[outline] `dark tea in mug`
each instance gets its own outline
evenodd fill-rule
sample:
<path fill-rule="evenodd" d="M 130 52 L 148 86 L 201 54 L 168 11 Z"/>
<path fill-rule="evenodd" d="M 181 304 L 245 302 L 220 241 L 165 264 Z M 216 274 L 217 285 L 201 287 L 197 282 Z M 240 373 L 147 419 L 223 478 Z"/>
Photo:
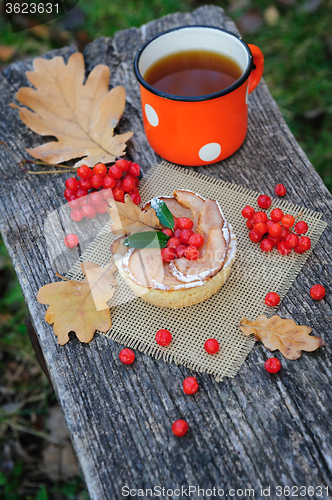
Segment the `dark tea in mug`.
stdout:
<path fill-rule="evenodd" d="M 150 66 L 144 75 L 146 82 L 158 90 L 165 93 L 180 96 L 199 96 L 214 93 L 222 90 L 228 87 L 241 77 L 242 71 L 237 62 L 225 55 L 215 52 L 204 50 L 188 50 L 174 53 L 160 59 Z"/>

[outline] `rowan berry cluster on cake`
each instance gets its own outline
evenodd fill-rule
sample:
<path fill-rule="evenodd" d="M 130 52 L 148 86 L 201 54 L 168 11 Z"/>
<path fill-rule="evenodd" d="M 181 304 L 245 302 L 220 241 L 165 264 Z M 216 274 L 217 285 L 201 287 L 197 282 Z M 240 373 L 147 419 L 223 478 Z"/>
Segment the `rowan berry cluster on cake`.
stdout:
<path fill-rule="evenodd" d="M 308 230 L 308 224 L 304 221 L 300 221 L 296 222 L 296 217 L 290 214 L 286 214 L 279 208 L 274 208 L 271 212 L 269 218 L 266 212 L 260 211 L 256 211 L 252 206 L 245 206 L 241 213 L 243 217 L 247 219 L 246 224 L 249 230 L 249 237 L 252 242 L 260 242 L 260 247 L 263 252 L 270 252 L 276 246 L 278 252 L 283 255 L 287 255 L 293 250 L 300 255 L 311 248 L 311 241 L 309 237 L 303 236 Z M 260 195 L 257 200 L 258 206 L 263 209 L 268 209 L 271 205 L 271 198 L 266 195 Z M 286 192 L 285 188 L 280 184 L 285 190 L 278 189 L 279 195 L 283 196 Z M 294 232 L 290 231 L 292 227 Z"/>
<path fill-rule="evenodd" d="M 65 187 L 64 196 L 72 209 L 71 214 L 71 219 L 77 222 L 85 217 L 93 219 L 98 214 L 102 214 L 106 213 L 108 204 L 107 199 L 112 198 L 119 202 L 124 202 L 124 194 L 129 193 L 133 201 L 137 206 L 141 201 L 138 189 L 139 182 L 140 166 L 136 163 L 122 159 L 115 162 L 110 168 L 102 163 L 98 163 L 91 169 L 86 164 L 78 168 L 76 177 L 72 177 L 66 180 Z"/>
<path fill-rule="evenodd" d="M 192 230 L 193 222 L 191 218 L 185 217 L 180 217 L 178 218 L 174 217 L 174 231 L 167 228 L 162 231 L 170 238 L 167 243 L 167 247 L 161 250 L 161 257 L 164 262 L 171 262 L 173 259 L 185 257 L 189 260 L 197 260 L 199 257 L 199 253 L 198 249 L 203 245 L 204 239 L 200 234 L 196 233 Z"/>

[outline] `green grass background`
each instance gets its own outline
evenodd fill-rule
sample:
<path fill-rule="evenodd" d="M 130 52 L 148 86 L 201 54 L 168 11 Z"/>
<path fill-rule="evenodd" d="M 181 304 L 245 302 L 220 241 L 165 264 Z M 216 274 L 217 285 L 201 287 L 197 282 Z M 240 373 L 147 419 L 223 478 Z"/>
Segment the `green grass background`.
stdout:
<path fill-rule="evenodd" d="M 331 0 L 320 1 L 314 0 L 281 0 L 268 2 L 260 0 L 222 0 L 211 2 L 222 7 L 238 24 L 246 41 L 258 45 L 265 55 L 265 68 L 264 77 L 290 128 L 330 191 L 332 190 L 332 32 Z M 46 478 L 36 480 L 29 494 L 19 492 L 30 473 L 27 466 L 17 454 L 11 453 L 12 465 L 6 466 L 6 453 L 15 439 L 24 444 L 24 436 L 14 428 L 16 424 L 23 421 L 28 426 L 36 419 L 31 416 L 45 417 L 49 406 L 55 403 L 54 395 L 45 377 L 37 367 L 23 320 L 27 313 L 22 295 L 3 243 L 0 246 L 0 374 L 1 386 L 10 388 L 10 393 L 0 392 L 0 452 L 2 456 L 0 466 L 0 498 L 6 500 L 25 499 L 29 500 L 68 499 L 86 499 L 87 495 L 80 479 L 64 484 L 53 483 Z M 77 41 L 81 43 L 102 36 L 111 36 L 118 30 L 140 25 L 160 16 L 177 11 L 189 11 L 205 3 L 191 0 L 80 0 L 74 15 L 53 21 L 36 31 L 28 30 L 13 34 L 8 23 L 4 18 L 0 18 L 0 45 L 11 46 L 16 50 L 12 60 L 38 55 L 51 49 Z M 1 412 L 3 405 L 21 402 L 13 414 Z M 22 366 L 27 375 L 16 380 L 11 373 Z M 273 24 L 266 12 L 272 5 L 277 21 Z"/>

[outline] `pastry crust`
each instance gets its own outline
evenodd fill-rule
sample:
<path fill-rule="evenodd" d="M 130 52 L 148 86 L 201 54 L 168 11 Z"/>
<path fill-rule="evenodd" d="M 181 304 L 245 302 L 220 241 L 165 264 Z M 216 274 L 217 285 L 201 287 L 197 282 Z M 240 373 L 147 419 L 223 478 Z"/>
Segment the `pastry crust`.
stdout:
<path fill-rule="evenodd" d="M 130 249 L 123 255 L 115 255 L 115 262 L 121 276 L 134 293 L 143 300 L 157 306 L 169 308 L 176 308 L 187 307 L 201 302 L 209 298 L 217 292 L 229 277 L 236 254 L 236 238 L 230 225 L 225 219 L 218 204 L 222 219 L 222 225 L 219 229 L 223 232 L 226 242 L 226 248 L 224 254 L 224 260 L 221 265 L 221 269 L 211 272 L 200 273 L 199 275 L 188 276 L 188 280 L 181 274 L 177 277 L 174 266 L 170 266 L 169 268 L 173 274 L 173 281 L 177 284 L 166 285 L 160 280 L 157 282 L 152 279 L 153 285 L 147 286 L 143 286 L 133 275 L 130 270 L 129 261 L 135 249 Z M 168 283 L 165 279 L 164 283 Z"/>
<path fill-rule="evenodd" d="M 201 302 L 209 298 L 217 292 L 227 280 L 230 274 L 232 265 L 235 259 L 236 253 L 236 239 L 234 234 L 232 234 L 229 254 L 222 269 L 213 277 L 201 282 L 202 284 L 176 290 L 160 290 L 144 287 L 131 280 L 123 267 L 123 263 L 122 259 L 115 261 L 120 274 L 132 291 L 143 300 L 157 306 L 169 308 L 178 308 L 190 306 Z"/>

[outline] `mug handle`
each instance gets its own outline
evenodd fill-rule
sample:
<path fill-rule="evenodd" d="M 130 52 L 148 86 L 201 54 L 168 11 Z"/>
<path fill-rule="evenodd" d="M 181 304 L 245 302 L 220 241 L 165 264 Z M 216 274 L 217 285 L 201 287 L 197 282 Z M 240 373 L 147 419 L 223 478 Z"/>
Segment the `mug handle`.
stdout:
<path fill-rule="evenodd" d="M 253 61 L 254 67 L 249 77 L 249 86 L 248 90 L 249 94 L 256 88 L 262 76 L 264 67 L 264 57 L 262 52 L 257 46 L 250 44 L 248 44 L 253 56 Z"/>

